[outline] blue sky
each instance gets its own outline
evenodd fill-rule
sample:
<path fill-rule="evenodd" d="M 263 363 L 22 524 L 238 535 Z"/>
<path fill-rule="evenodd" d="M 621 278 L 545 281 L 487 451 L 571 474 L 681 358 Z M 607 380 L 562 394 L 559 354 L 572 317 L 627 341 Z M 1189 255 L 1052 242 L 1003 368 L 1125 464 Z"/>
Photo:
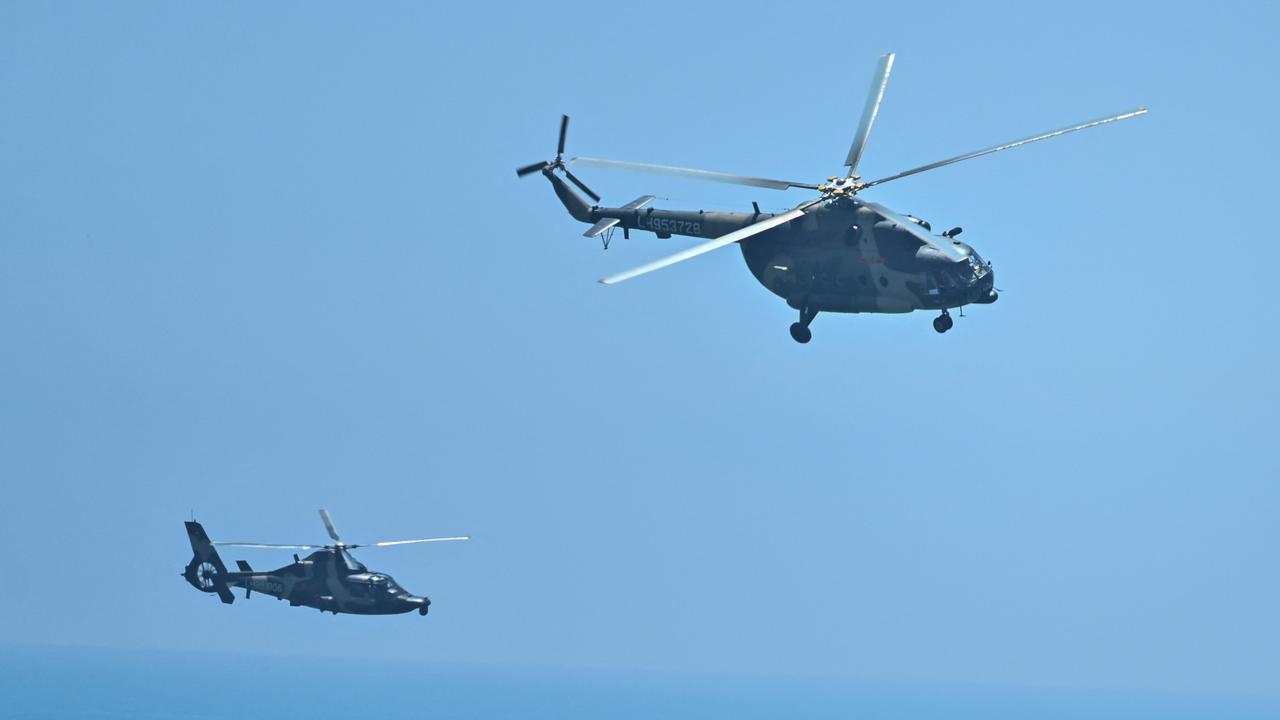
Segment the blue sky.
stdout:
<path fill-rule="evenodd" d="M 750 3 L 441 8 L 392 3 L 364 13 L 334 4 L 103 5 L 5 5 L 0 16 L 0 388 L 0 506 L 1 644 L 158 650 L 201 648 L 223 652 L 858 678 L 862 681 L 1048 685 L 1280 694 L 1274 412 L 1277 398 L 1271 278 L 1279 253 L 1265 230 L 1277 157 L 1273 128 L 1276 9 L 1245 4 L 1144 7 L 1084 3 L 1012 12 L 1000 4 L 796 7 Z M 610 289 L 594 280 L 685 246 L 640 234 L 601 253 L 537 177 L 517 182 L 514 167 L 552 155 L 559 113 L 572 114 L 569 152 L 814 180 L 840 170 L 877 56 L 889 50 L 899 58 L 862 166 L 869 177 L 1143 104 L 1150 115 L 878 187 L 873 199 L 952 227 L 994 263 L 1003 296 L 938 337 L 925 316 L 819 316 L 808 347 L 788 339 L 793 311 L 755 283 L 732 248 Z M 177 577 L 189 554 L 181 523 L 193 510 L 215 537 L 294 543 L 322 540 L 321 505 L 353 540 L 472 532 L 471 544 L 371 551 L 360 557 L 435 601 L 430 618 L 325 618 L 255 598 L 224 609 Z M 612 204 L 651 192 L 665 208 L 787 208 L 805 196 L 584 170 L 582 176 Z M 286 558 L 244 554 L 256 567 Z"/>

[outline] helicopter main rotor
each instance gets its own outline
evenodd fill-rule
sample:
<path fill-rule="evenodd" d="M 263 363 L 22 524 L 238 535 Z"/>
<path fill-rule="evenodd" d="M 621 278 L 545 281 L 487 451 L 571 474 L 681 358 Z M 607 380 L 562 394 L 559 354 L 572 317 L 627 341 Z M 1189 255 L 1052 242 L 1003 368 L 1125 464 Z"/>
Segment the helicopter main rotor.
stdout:
<path fill-rule="evenodd" d="M 801 203 L 790 211 L 769 217 L 691 248 L 600 280 L 604 284 L 614 284 L 736 243 L 800 217 L 827 202 L 851 198 L 863 190 L 891 181 L 956 163 L 1077 131 L 1145 114 L 1144 107 L 1008 142 L 906 170 L 863 183 L 857 170 L 884 96 L 895 55 L 890 53 L 880 57 L 845 164 L 849 170 L 844 177 L 833 176 L 819 184 L 742 175 L 691 168 L 586 157 L 573 157 L 567 163 L 598 167 L 679 176 L 702 180 L 781 190 L 800 188 L 819 191 L 818 198 Z M 956 263 L 964 258 L 952 241 L 952 235 L 933 236 L 911 220 L 874 203 L 859 201 Z M 601 199 L 569 171 L 563 158 L 568 121 L 568 116 L 562 116 L 557 153 L 554 160 L 531 164 L 517 169 L 517 175 L 521 177 L 537 172 L 549 173 L 558 170 L 597 202 Z"/>
<path fill-rule="evenodd" d="M 212 542 L 214 546 L 266 549 L 287 549 L 343 551 L 358 548 L 381 547 L 434 542 L 457 541 L 469 540 L 471 536 L 454 536 L 419 539 L 388 541 L 372 543 L 345 543 L 338 534 L 328 511 L 320 508 L 319 513 L 329 535 L 334 540 L 334 544 L 317 545 L 313 544 L 285 544 L 230 542 L 220 541 Z"/>
<path fill-rule="evenodd" d="M 1057 129 L 930 163 L 866 182 L 860 182 L 860 176 L 852 172 L 856 166 L 850 166 L 851 173 L 845 177 L 832 176 L 821 184 L 747 176 L 699 169 L 588 157 L 576 157 L 569 160 L 569 164 L 670 175 L 778 190 L 797 188 L 817 190 L 828 196 L 852 195 L 862 190 L 905 177 L 1035 142 L 1145 114 L 1149 111 L 1144 106 L 1132 110 Z"/>

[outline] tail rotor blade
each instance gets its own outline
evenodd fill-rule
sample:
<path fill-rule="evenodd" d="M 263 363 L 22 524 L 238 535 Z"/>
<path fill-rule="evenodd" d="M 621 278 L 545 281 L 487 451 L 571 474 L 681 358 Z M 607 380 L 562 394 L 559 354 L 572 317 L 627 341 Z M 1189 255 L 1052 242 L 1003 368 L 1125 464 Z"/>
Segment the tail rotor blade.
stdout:
<path fill-rule="evenodd" d="M 589 188 L 566 168 L 564 168 L 564 172 L 567 178 L 580 189 L 597 203 L 601 202 L 601 197 Z"/>
<path fill-rule="evenodd" d="M 560 127 L 557 154 L 557 159 L 563 155 L 565 149 L 566 143 L 567 130 L 569 122 L 569 116 L 563 114 Z"/>
<path fill-rule="evenodd" d="M 518 177 L 522 177 L 542 170 L 551 164 L 545 161 L 541 161 L 518 168 L 516 171 Z"/>

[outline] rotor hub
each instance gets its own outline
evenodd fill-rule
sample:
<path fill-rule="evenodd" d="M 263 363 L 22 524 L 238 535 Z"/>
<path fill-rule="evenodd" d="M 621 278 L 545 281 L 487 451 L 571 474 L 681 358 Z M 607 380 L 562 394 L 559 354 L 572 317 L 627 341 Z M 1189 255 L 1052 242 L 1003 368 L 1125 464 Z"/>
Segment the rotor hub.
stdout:
<path fill-rule="evenodd" d="M 821 184 L 816 188 L 827 198 L 851 197 L 866 185 L 859 182 L 860 176 L 855 174 L 847 177 L 839 177 L 835 176 L 829 177 L 826 183 Z"/>

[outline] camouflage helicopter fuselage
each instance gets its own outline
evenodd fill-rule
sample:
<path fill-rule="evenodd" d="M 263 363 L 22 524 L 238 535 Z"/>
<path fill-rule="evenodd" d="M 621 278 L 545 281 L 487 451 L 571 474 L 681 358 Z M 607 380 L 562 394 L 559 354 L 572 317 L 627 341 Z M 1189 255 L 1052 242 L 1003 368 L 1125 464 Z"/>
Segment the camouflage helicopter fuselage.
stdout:
<path fill-rule="evenodd" d="M 191 585 L 204 592 L 217 593 L 225 604 L 235 601 L 231 588 L 244 588 L 246 598 L 256 593 L 288 601 L 291 606 L 304 606 L 330 612 L 369 615 L 401 614 L 416 611 L 425 616 L 431 603 L 427 597 L 410 595 L 386 573 L 372 572 L 342 548 L 330 548 L 318 550 L 301 559 L 296 555 L 293 563 L 271 571 L 255 571 L 243 560 L 237 562 L 238 571 L 228 571 L 201 525 L 189 520 L 186 524 L 194 555 L 182 574 Z"/>
<path fill-rule="evenodd" d="M 823 183 L 801 182 L 674 166 L 587 157 L 564 158 L 569 118 L 562 114 L 555 158 L 517 167 L 516 177 L 544 174 L 574 219 L 594 225 L 584 234 L 593 238 L 616 228 L 651 231 L 661 238 L 682 235 L 705 239 L 697 245 L 601 279 L 602 284 L 613 285 L 737 243 L 755 279 L 800 312 L 790 329 L 793 339 L 803 344 L 811 340 L 810 324 L 819 312 L 856 313 L 906 313 L 918 310 L 939 310 L 932 327 L 943 334 L 954 326 L 948 310 L 970 304 L 990 304 L 998 299 L 992 268 L 970 246 L 955 239 L 961 228 L 934 235 L 927 223 L 863 199 L 860 193 L 882 184 L 968 160 L 1145 114 L 1143 107 L 984 148 L 864 182 L 857 170 L 885 93 L 895 54 L 880 57 L 844 164 L 847 170 Z M 619 208 L 587 204 L 560 175 L 598 203 L 601 198 L 569 169 L 570 164 L 642 172 L 777 190 L 806 189 L 822 194 L 779 214 L 751 213 L 673 211 L 647 207 L 656 198 L 646 195 Z"/>
<path fill-rule="evenodd" d="M 749 269 L 762 285 L 802 313 L 832 312 L 851 313 L 905 313 L 917 310 L 941 310 L 996 301 L 993 270 L 972 247 L 953 238 L 937 238 L 953 245 L 960 262 L 944 255 L 894 219 L 885 216 L 883 207 L 851 195 L 822 200 L 820 205 L 794 220 L 737 242 Z M 550 168 L 542 172 L 553 185 L 558 196 L 575 220 L 591 223 L 616 220 L 614 227 L 654 232 L 660 239 L 678 235 L 702 238 L 717 238 L 766 220 L 774 214 L 664 210 L 650 207 L 606 207 L 589 205 Z"/>

